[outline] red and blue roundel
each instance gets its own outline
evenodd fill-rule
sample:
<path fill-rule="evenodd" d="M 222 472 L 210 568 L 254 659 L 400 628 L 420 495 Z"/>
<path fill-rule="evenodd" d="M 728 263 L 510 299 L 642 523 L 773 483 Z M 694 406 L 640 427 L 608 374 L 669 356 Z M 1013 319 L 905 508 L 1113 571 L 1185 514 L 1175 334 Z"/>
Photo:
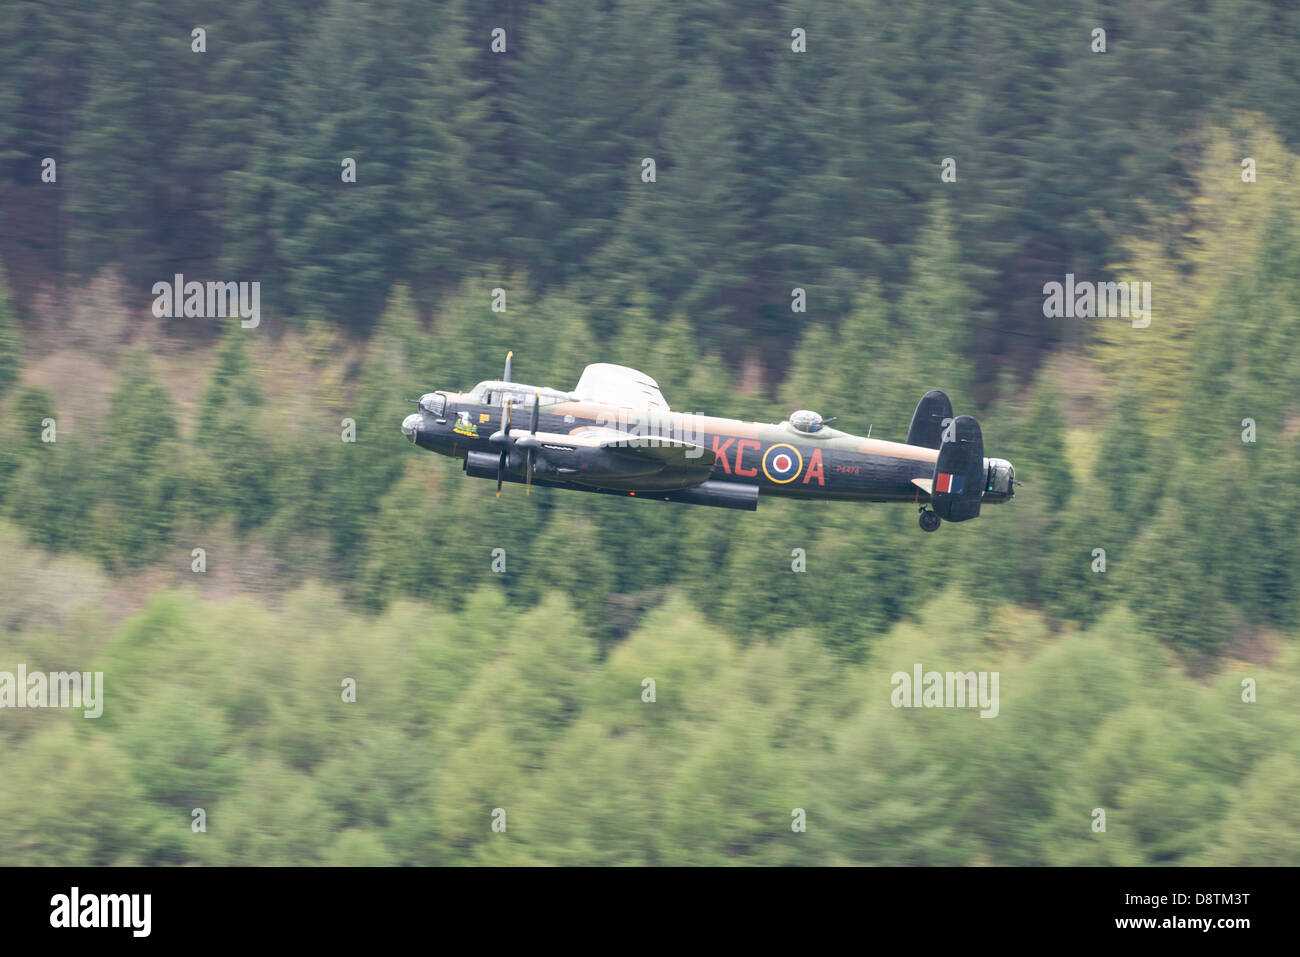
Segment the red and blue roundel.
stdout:
<path fill-rule="evenodd" d="M 769 480 L 777 484 L 786 484 L 795 480 L 799 475 L 803 466 L 802 456 L 793 446 L 783 443 L 770 446 L 763 456 L 762 465 L 764 473 Z"/>

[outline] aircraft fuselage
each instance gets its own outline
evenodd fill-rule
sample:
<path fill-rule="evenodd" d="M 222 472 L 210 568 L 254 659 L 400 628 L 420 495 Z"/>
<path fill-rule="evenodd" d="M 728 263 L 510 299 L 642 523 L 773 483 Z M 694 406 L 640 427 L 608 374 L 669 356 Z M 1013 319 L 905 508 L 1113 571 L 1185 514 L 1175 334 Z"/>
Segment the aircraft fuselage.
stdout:
<path fill-rule="evenodd" d="M 858 436 L 825 427 L 813 435 L 798 430 L 789 422 L 769 424 L 686 413 L 637 411 L 593 402 L 542 400 L 538 416 L 538 434 L 565 435 L 579 441 L 586 432 L 613 428 L 653 445 L 658 439 L 675 439 L 696 445 L 716 455 L 707 482 L 756 488 L 763 495 L 872 501 L 929 502 L 929 495 L 912 480 L 929 480 L 934 473 L 939 450 Z M 500 456 L 501 448 L 490 439 L 502 430 L 506 409 L 502 405 L 477 401 L 469 393 L 433 393 L 446 401 L 440 413 L 422 409 L 403 422 L 403 430 L 419 448 L 477 462 L 472 453 Z M 572 455 L 572 472 L 563 471 L 567 453 L 557 444 L 547 446 L 543 438 L 543 452 L 550 471 L 534 473 L 536 484 L 645 495 L 685 488 L 700 483 L 699 472 L 668 469 L 639 477 L 627 454 L 611 449 L 605 461 L 593 454 Z M 511 411 L 511 433 L 518 435 L 529 431 L 531 407 L 515 405 Z M 521 471 L 518 451 L 510 451 L 510 473 Z M 510 474 L 508 480 L 521 481 L 520 474 Z"/>

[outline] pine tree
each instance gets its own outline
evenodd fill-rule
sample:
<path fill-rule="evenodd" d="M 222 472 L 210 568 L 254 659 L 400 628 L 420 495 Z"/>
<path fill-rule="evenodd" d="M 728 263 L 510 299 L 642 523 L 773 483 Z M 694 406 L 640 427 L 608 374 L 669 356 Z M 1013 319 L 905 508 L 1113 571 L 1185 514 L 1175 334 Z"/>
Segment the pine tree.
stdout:
<path fill-rule="evenodd" d="M 22 367 L 22 348 L 18 318 L 13 308 L 2 270 L 0 270 L 0 399 L 3 399 L 18 378 Z"/>
<path fill-rule="evenodd" d="M 180 492 L 174 462 L 180 451 L 175 441 L 177 432 L 169 395 L 154 376 L 146 356 L 139 354 L 130 357 L 111 398 L 102 441 L 97 451 L 99 496 L 92 515 L 91 548 L 109 563 L 139 564 L 153 557 L 171 529 Z"/>

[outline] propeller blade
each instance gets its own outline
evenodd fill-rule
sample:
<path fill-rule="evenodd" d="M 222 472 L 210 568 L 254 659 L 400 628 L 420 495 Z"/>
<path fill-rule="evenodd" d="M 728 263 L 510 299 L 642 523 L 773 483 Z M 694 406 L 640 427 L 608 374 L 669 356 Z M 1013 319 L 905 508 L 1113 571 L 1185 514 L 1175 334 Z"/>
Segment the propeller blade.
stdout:
<path fill-rule="evenodd" d="M 512 381 L 511 375 L 512 371 L 512 359 L 513 353 L 511 350 L 506 357 L 504 372 L 502 381 L 508 383 Z"/>
<path fill-rule="evenodd" d="M 527 474 L 526 495 L 530 495 L 534 468 L 533 463 L 535 438 L 539 422 L 540 408 L 540 392 L 536 391 L 535 395 L 532 413 L 530 435 L 534 437 L 534 443 L 529 445 L 527 451 Z"/>
<path fill-rule="evenodd" d="M 538 440 L 534 437 L 533 442 L 528 443 L 528 452 L 524 459 L 524 471 L 528 472 L 524 484 L 524 495 L 533 495 L 533 443 Z M 529 424 L 528 435 L 537 437 L 537 421 L 538 411 L 541 407 L 542 399 L 542 393 L 533 393 L 533 421 Z"/>
<path fill-rule="evenodd" d="M 506 466 L 508 451 L 508 443 L 511 424 L 513 402 L 508 399 L 505 409 L 502 432 L 504 439 L 498 465 L 497 487 L 496 498 L 500 498 L 504 471 Z"/>
<path fill-rule="evenodd" d="M 510 435 L 510 431 L 512 427 L 512 401 L 507 401 L 502 418 L 502 427 L 489 438 L 490 442 L 495 445 L 507 446 L 511 443 Z"/>
<path fill-rule="evenodd" d="M 525 450 L 526 494 L 530 494 L 533 474 L 535 467 L 535 451 L 540 445 L 537 435 L 540 413 L 540 392 L 535 392 L 529 433 L 514 440 L 514 447 Z"/>

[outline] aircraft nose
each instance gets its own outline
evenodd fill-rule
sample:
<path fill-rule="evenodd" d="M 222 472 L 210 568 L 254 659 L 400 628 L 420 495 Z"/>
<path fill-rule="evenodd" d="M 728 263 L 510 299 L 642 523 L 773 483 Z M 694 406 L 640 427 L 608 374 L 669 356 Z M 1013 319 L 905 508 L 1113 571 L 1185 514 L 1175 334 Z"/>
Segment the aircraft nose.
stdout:
<path fill-rule="evenodd" d="M 420 426 L 421 418 L 419 413 L 412 413 L 403 420 L 401 427 L 402 433 L 411 441 L 415 443 Z"/>

